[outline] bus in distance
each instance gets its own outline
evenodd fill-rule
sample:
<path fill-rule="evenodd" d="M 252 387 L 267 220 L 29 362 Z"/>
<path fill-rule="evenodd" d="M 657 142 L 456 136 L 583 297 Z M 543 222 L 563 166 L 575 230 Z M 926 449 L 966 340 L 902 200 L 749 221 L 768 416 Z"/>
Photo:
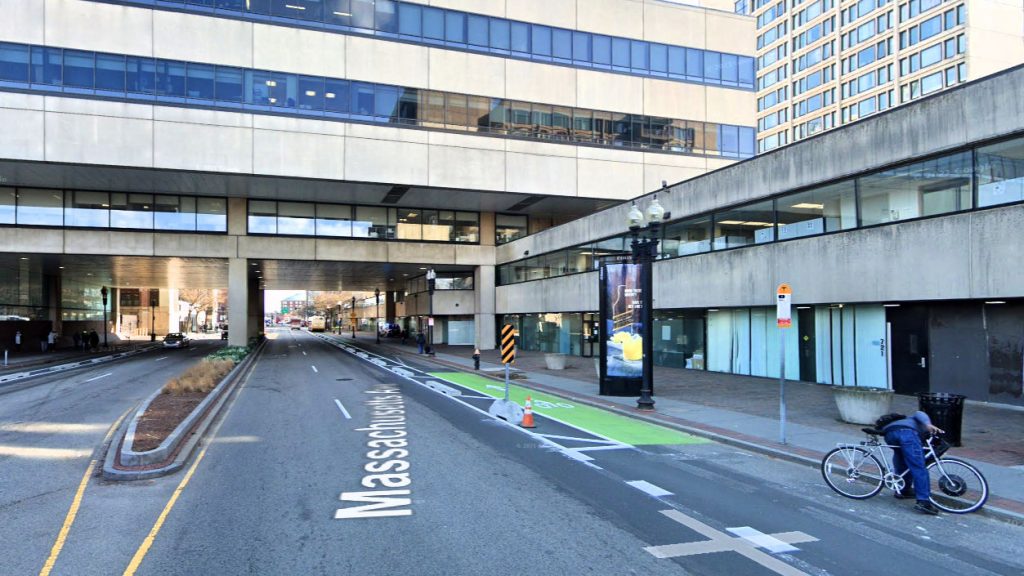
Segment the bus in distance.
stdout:
<path fill-rule="evenodd" d="M 324 316 L 314 316 L 309 319 L 309 331 L 314 332 L 321 332 L 325 331 L 326 325 L 326 320 Z"/>

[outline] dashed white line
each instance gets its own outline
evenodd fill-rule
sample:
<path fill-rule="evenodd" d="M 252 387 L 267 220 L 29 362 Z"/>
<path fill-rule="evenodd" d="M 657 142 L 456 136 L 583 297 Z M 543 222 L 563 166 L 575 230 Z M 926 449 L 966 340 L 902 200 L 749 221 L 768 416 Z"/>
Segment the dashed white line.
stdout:
<path fill-rule="evenodd" d="M 306 351 L 302 351 L 303 355 L 306 356 L 307 356 L 307 355 Z"/>
<path fill-rule="evenodd" d="M 312 367 L 311 365 L 312 370 L 316 373 L 318 373 L 318 370 L 314 364 Z"/>
<path fill-rule="evenodd" d="M 113 373 L 107 373 L 85 380 L 85 382 L 89 382 L 103 378 L 107 376 L 109 376 Z"/>
<path fill-rule="evenodd" d="M 153 360 L 156 362 L 161 361 L 168 358 L 167 356 Z"/>
<path fill-rule="evenodd" d="M 628 481 L 627 484 L 644 492 L 650 495 L 657 497 L 673 495 L 674 494 L 648 482 L 641 480 L 636 481 Z"/>
<path fill-rule="evenodd" d="M 350 415 L 342 404 L 338 399 L 335 399 L 334 401 L 346 419 L 351 419 Z"/>

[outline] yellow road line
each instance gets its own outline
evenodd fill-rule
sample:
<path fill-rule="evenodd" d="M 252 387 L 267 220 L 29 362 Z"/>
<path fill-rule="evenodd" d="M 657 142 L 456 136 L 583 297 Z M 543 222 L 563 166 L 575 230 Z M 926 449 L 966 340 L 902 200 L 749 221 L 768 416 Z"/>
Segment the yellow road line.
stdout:
<path fill-rule="evenodd" d="M 97 459 L 92 459 L 89 464 L 76 491 L 75 495 L 49 556 L 38 576 L 49 576 L 62 550 L 71 527 L 77 515 L 87 485 L 98 463 Z M 115 431 L 131 409 L 122 414 L 108 431 L 100 446 L 106 445 Z"/>
<path fill-rule="evenodd" d="M 177 487 L 148 534 L 135 553 L 129 564 L 123 573 L 123 576 L 133 576 L 136 572 L 153 544 L 166 519 L 177 500 L 189 482 L 206 453 L 209 443 L 200 452 L 195 461 Z M 214 439 L 219 431 L 221 424 L 226 420 L 234 405 L 233 400 L 224 415 L 217 423 L 215 428 L 210 436 L 210 440 Z M 258 358 L 250 367 L 243 381 L 239 386 L 238 390 L 239 394 L 249 380 L 259 360 Z"/>

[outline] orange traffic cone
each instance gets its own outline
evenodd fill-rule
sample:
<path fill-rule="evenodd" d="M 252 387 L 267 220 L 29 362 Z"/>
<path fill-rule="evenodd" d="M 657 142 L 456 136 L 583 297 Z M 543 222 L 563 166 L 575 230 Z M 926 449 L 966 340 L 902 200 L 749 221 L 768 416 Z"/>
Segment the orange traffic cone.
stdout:
<path fill-rule="evenodd" d="M 520 426 L 524 428 L 536 428 L 534 421 L 532 407 L 532 401 L 529 395 L 526 400 L 525 405 L 524 415 Z"/>

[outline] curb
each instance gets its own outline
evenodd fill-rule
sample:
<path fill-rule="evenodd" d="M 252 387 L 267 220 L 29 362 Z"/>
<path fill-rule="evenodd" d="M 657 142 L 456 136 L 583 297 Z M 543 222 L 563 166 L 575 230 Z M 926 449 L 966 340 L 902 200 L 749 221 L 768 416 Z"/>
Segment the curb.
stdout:
<path fill-rule="evenodd" d="M 110 354 L 86 360 L 81 360 L 49 367 L 32 369 L 0 375 L 0 385 L 6 385 L 36 377 L 109 362 L 129 357 L 157 349 L 159 345 L 149 345 L 130 351 Z M 0 386 L 0 393 L 6 391 Z"/>
<path fill-rule="evenodd" d="M 684 423 L 671 416 L 655 415 L 628 408 L 590 396 L 579 396 L 560 389 L 533 382 L 519 380 L 518 385 L 558 396 L 593 407 L 609 410 L 618 414 L 674 429 L 721 443 L 745 449 L 771 457 L 819 469 L 824 454 L 814 456 L 802 454 L 793 449 L 788 450 L 755 441 L 742 439 L 735 436 L 701 427 L 695 423 Z M 975 513 L 1012 524 L 1024 526 L 1024 514 L 988 503 Z M 466 372 L 467 368 L 462 365 L 434 357 L 424 359 L 430 362 Z M 499 378 L 481 370 L 468 372 L 504 382 L 504 378 Z M 1005 500 L 994 496 L 990 493 L 988 499 Z M 529 377 L 530 372 L 521 372 Z M 798 449 L 809 453 L 813 451 Z"/>
<path fill-rule="evenodd" d="M 264 348 L 265 340 L 230 372 L 225 377 L 215 388 L 172 432 L 157 448 L 144 452 L 134 452 L 127 448 L 131 444 L 138 421 L 154 398 L 159 395 L 162 388 L 140 403 L 131 418 L 122 423 L 107 450 L 102 473 L 103 479 L 117 481 L 143 480 L 171 474 L 184 466 L 229 397 L 243 374 L 252 367 Z M 163 463 L 158 468 L 137 469 Z"/>

